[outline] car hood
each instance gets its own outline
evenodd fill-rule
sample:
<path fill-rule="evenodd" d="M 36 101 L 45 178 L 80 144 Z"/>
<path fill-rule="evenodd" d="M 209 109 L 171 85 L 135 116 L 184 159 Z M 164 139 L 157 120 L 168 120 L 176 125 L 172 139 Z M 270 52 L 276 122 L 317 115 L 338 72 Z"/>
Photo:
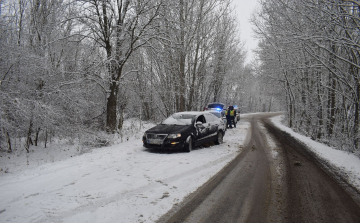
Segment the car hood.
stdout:
<path fill-rule="evenodd" d="M 186 131 L 190 128 L 191 128 L 191 125 L 168 125 L 160 124 L 146 131 L 148 133 L 165 134 L 169 134 L 180 133 Z"/>

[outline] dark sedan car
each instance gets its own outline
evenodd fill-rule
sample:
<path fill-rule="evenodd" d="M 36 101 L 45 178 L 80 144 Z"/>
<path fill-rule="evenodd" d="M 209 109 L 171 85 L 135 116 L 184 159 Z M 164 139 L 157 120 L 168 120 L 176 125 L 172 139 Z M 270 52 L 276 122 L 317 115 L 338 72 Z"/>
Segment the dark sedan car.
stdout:
<path fill-rule="evenodd" d="M 225 133 L 222 126 L 225 124 L 218 118 L 209 112 L 180 112 L 172 115 L 166 119 L 160 124 L 146 131 L 143 137 L 143 144 L 145 148 L 172 149 L 181 149 L 185 151 L 190 152 L 195 146 L 210 142 L 214 142 L 215 144 L 219 144 L 223 142 L 223 137 Z"/>

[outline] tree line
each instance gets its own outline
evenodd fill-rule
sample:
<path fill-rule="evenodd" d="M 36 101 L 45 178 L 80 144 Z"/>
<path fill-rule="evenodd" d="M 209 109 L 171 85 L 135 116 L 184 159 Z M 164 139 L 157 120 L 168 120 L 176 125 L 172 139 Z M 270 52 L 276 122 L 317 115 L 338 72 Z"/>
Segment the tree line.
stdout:
<path fill-rule="evenodd" d="M 116 133 L 121 131 L 124 120 L 133 117 L 157 122 L 175 112 L 189 110 L 202 110 L 207 103 L 217 101 L 229 104 L 239 104 L 243 111 L 271 110 L 266 101 L 261 102 L 261 86 L 254 90 L 251 86 L 259 82 L 251 66 L 245 66 L 245 47 L 239 36 L 239 32 L 231 0 L 22 0 L 16 1 L 0 0 L 0 141 L 0 147 L 10 152 L 13 138 L 27 138 L 24 147 L 28 151 L 31 144 L 37 145 L 40 139 L 46 144 L 53 137 L 71 137 L 80 139 L 86 135 L 96 136 L 97 132 Z"/>
<path fill-rule="evenodd" d="M 260 62 L 258 73 L 278 87 L 274 95 L 286 105 L 288 126 L 312 138 L 343 150 L 354 152 L 359 152 L 359 134 L 360 58 L 360 2 L 351 0 L 260 0 L 262 8 L 252 17 L 252 22 L 255 26 L 257 35 L 260 39 L 258 52 Z"/>

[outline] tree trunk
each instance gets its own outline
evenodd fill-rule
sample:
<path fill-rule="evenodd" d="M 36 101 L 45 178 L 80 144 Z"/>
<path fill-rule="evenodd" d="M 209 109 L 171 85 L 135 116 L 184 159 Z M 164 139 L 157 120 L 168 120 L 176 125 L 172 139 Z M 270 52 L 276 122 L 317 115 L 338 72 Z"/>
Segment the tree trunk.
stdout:
<path fill-rule="evenodd" d="M 116 82 L 113 81 L 111 84 L 110 89 L 110 95 L 107 100 L 107 116 L 106 129 L 108 133 L 114 133 L 116 129 L 117 119 L 117 95 L 118 87 L 116 83 Z"/>
<path fill-rule="evenodd" d="M 271 97 L 268 109 L 268 112 L 271 112 L 272 105 L 273 97 Z"/>
<path fill-rule="evenodd" d="M 48 131 L 46 128 L 45 135 L 45 149 L 47 146 L 48 132 Z"/>
<path fill-rule="evenodd" d="M 285 72 L 286 82 L 286 88 L 288 92 L 287 94 L 289 106 L 288 104 L 289 120 L 289 122 L 288 123 L 290 128 L 294 127 L 293 126 L 293 116 L 294 116 L 293 112 L 294 110 L 293 105 L 293 101 L 291 88 L 289 83 L 287 79 L 287 72 Z"/>
<path fill-rule="evenodd" d="M 8 148 L 7 152 L 10 153 L 12 152 L 11 141 L 8 131 L 6 131 L 6 135 L 7 139 Z"/>
<path fill-rule="evenodd" d="M 336 87 L 336 80 L 333 78 L 331 78 L 331 88 L 328 90 L 330 91 L 329 94 L 329 114 L 330 117 L 328 118 L 330 119 L 329 126 L 329 131 L 328 129 L 329 137 L 333 136 L 332 135 L 334 130 L 335 121 L 335 117 L 336 95 L 335 89 Z"/>
<path fill-rule="evenodd" d="M 317 84 L 317 99 L 319 104 L 317 114 L 318 122 L 317 139 L 320 139 L 322 136 L 322 131 L 324 123 L 323 120 L 323 110 L 321 94 L 320 87 L 321 80 L 319 80 Z"/>
<path fill-rule="evenodd" d="M 36 130 L 35 141 L 34 139 L 35 145 L 36 147 L 38 144 L 38 138 L 40 130 L 40 128 L 39 126 Z"/>
<path fill-rule="evenodd" d="M 183 0 L 180 0 L 180 46 L 179 69 L 179 76 L 180 82 L 179 91 L 180 89 L 179 96 L 179 110 L 181 111 L 185 111 L 185 62 L 186 58 L 185 53 L 185 25 L 184 27 L 185 20 L 184 9 L 185 5 Z"/>
<path fill-rule="evenodd" d="M 32 144 L 31 136 L 32 132 L 32 128 L 33 124 L 32 120 L 30 120 L 29 128 L 27 133 L 27 137 L 25 145 L 25 150 L 26 148 L 27 153 L 29 153 L 29 148 L 31 143 Z"/>
<path fill-rule="evenodd" d="M 357 97 L 356 100 L 355 107 L 354 130 L 354 144 L 355 150 L 358 150 L 359 148 L 359 135 L 358 137 L 359 129 L 359 114 L 360 116 L 359 108 L 360 110 L 359 105 L 360 87 L 360 83 L 358 82 L 357 81 L 356 88 Z"/>
<path fill-rule="evenodd" d="M 119 119 L 118 128 L 120 130 L 122 129 L 124 121 L 124 111 L 127 105 L 127 104 L 126 100 L 125 102 L 123 101 L 120 105 L 120 106 L 119 110 L 120 108 L 119 114 L 120 112 L 119 116 L 120 115 Z M 140 106 L 142 106 L 141 104 Z"/>
<path fill-rule="evenodd" d="M 333 134 L 335 122 L 335 118 L 336 90 L 336 80 L 333 73 L 336 69 L 335 63 L 336 65 L 335 53 L 336 55 L 336 48 L 337 47 L 333 46 L 331 47 L 332 51 L 330 55 L 330 61 L 332 69 L 333 70 L 329 70 L 329 83 L 330 87 L 328 91 L 328 115 L 329 119 L 328 130 L 328 135 L 330 138 Z"/>

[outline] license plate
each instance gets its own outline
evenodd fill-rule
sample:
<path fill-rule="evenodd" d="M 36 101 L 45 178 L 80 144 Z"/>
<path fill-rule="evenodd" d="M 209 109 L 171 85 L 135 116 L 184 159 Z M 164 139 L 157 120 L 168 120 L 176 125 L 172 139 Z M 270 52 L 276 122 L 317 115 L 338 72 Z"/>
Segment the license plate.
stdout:
<path fill-rule="evenodd" d="M 152 144 L 161 145 L 163 141 L 162 139 L 148 139 L 147 142 L 148 144 Z"/>

